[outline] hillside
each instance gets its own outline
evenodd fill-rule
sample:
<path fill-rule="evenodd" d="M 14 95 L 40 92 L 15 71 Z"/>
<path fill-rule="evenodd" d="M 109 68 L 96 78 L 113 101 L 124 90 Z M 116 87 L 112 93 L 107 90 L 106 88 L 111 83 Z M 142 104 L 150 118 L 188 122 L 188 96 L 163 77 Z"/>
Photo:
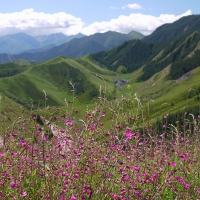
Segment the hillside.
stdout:
<path fill-rule="evenodd" d="M 164 42 L 169 40 L 173 40 L 178 37 L 182 35 L 190 33 L 194 31 L 200 31 L 200 15 L 192 15 L 184 17 L 170 24 L 165 24 L 157 28 L 151 35 L 147 36 L 143 39 L 143 41 L 151 43 Z"/>
<path fill-rule="evenodd" d="M 86 57 L 78 59 L 72 59 L 61 56 L 39 64 L 34 64 L 20 65 L 15 63 L 1 64 L 0 67 L 0 90 L 3 94 L 28 108 L 32 102 L 36 108 L 39 104 L 44 106 L 45 102 L 45 97 L 44 90 L 48 95 L 48 99 L 47 104 L 53 106 L 64 105 L 64 99 L 72 100 L 73 93 L 70 91 L 74 89 L 70 83 L 71 81 L 75 86 L 75 93 L 78 97 L 77 103 L 86 103 L 90 102 L 93 98 L 99 96 L 99 87 L 102 83 L 102 80 L 97 77 L 96 74 L 100 75 L 106 80 L 108 88 L 111 88 L 107 95 L 113 98 L 111 92 L 113 89 L 112 76 L 113 72 L 109 72 L 108 70 L 101 68 L 95 65 Z M 21 63 L 26 63 L 21 61 Z"/>
<path fill-rule="evenodd" d="M 105 66 L 109 69 L 115 71 L 119 71 L 120 68 L 122 73 L 130 73 L 142 67 L 143 73 L 138 79 L 138 81 L 142 81 L 147 80 L 155 74 L 170 65 L 172 65 L 169 75 L 168 79 L 176 79 L 191 70 L 199 66 L 199 61 L 198 56 L 199 56 L 200 32 L 198 29 L 194 31 L 195 27 L 198 27 L 198 23 L 200 20 L 200 16 L 193 16 L 185 17 L 171 24 L 167 24 L 158 28 L 158 29 L 149 36 L 146 37 L 142 40 L 128 41 L 114 48 L 109 51 L 103 51 L 96 54 L 92 54 L 91 57 L 94 61 Z M 191 18 L 194 19 L 194 25 L 191 23 L 187 30 L 184 34 L 179 34 L 179 37 L 174 35 L 174 39 L 169 39 L 171 40 L 161 42 L 160 37 L 157 37 L 158 31 L 163 30 L 159 33 L 167 34 L 168 30 L 173 30 L 174 27 L 179 30 L 180 29 L 176 25 L 182 22 L 182 27 L 189 22 L 191 22 Z M 153 38 L 157 38 L 157 41 L 153 39 Z M 148 40 L 145 38 L 149 38 Z M 200 23 L 199 28 L 200 30 Z"/>
<path fill-rule="evenodd" d="M 30 109 L 31 103 L 35 106 L 32 108 L 36 109 L 38 105 L 63 106 L 65 105 L 65 99 L 71 101 L 73 100 L 72 87 L 69 82 L 70 80 L 75 86 L 75 96 L 78 96 L 74 105 L 80 109 L 85 106 L 93 103 L 92 99 L 100 95 L 99 88 L 101 85 L 103 91 L 105 82 L 107 90 L 106 95 L 111 100 L 122 95 L 127 98 L 130 94 L 133 99 L 136 92 L 140 98 L 143 106 L 148 102 L 150 103 L 149 111 L 153 122 L 156 122 L 157 118 L 167 113 L 173 113 L 179 110 L 186 109 L 192 106 L 198 106 L 200 103 L 200 89 L 199 85 L 200 81 L 200 66 L 184 75 L 176 81 L 168 79 L 170 71 L 170 66 L 153 75 L 149 80 L 137 82 L 142 73 L 142 67 L 132 73 L 122 74 L 117 77 L 114 73 L 91 62 L 88 56 L 76 59 L 72 59 L 61 56 L 43 63 L 32 65 L 19 65 L 14 63 L 4 64 L 0 66 L 0 75 L 4 73 L 5 68 L 8 70 L 17 69 L 21 70 L 20 72 L 6 77 L 0 76 L 0 86 L 1 94 L 18 103 Z M 128 80 L 128 83 L 122 85 L 114 84 L 113 79 L 123 80 Z M 48 99 L 45 104 L 45 92 Z M 96 74 L 97 74 L 103 78 L 96 77 Z"/>
<path fill-rule="evenodd" d="M 120 66 L 124 67 L 123 73 L 129 73 L 139 68 L 153 57 L 153 52 L 152 54 L 153 49 L 153 45 L 139 40 L 131 40 L 133 41 L 128 41 L 114 48 L 109 51 L 103 51 L 96 54 L 92 54 L 91 57 L 93 60 L 99 63 L 104 65 L 109 69 L 115 71 L 117 71 Z"/>
<path fill-rule="evenodd" d="M 133 93 L 137 93 L 144 103 L 153 100 L 153 110 L 151 114 L 155 117 L 161 116 L 166 113 L 175 112 L 184 108 L 192 107 L 200 105 L 200 90 L 199 86 L 200 74 L 200 24 L 199 25 L 200 15 L 192 16 L 185 17 L 171 24 L 166 24 L 160 27 L 149 36 L 146 37 L 142 40 L 128 41 L 108 51 L 103 51 L 89 56 L 94 62 L 107 68 L 117 73 L 121 74 L 120 76 L 129 81 L 130 88 Z M 124 93 L 129 93 L 130 91 L 123 87 Z M 183 31 L 183 27 L 187 25 L 189 23 L 187 30 Z M 168 34 L 171 29 L 171 35 Z"/>
<path fill-rule="evenodd" d="M 144 37 L 144 35 L 139 32 L 132 30 L 134 31 L 129 32 L 128 35 L 132 37 L 134 39 L 143 39 Z"/>

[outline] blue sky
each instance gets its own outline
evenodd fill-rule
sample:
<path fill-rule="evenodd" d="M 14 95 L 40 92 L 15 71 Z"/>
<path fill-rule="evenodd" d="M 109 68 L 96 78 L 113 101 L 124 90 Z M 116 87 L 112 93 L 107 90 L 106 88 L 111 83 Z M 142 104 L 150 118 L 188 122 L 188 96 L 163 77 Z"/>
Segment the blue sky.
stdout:
<path fill-rule="evenodd" d="M 166 1 L 158 0 L 115 0 L 101 0 L 99 1 L 91 0 L 26 0 L 0 0 L 0 35 L 17 33 L 18 32 L 24 32 L 31 35 L 37 35 L 61 32 L 67 35 L 73 35 L 79 32 L 89 35 L 99 32 L 105 32 L 109 30 L 125 33 L 135 30 L 147 35 L 154 31 L 159 26 L 165 23 L 170 23 L 184 16 L 195 14 L 200 14 L 200 0 L 170 0 Z"/>

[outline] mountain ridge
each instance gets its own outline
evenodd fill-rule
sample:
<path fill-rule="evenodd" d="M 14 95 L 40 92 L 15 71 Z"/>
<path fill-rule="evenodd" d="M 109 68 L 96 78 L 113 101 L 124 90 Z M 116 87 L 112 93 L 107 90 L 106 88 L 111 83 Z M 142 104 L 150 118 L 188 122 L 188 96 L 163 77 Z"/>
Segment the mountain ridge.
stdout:
<path fill-rule="evenodd" d="M 167 41 L 171 39 L 174 39 L 182 34 L 189 32 L 194 32 L 192 31 L 200 30 L 200 15 L 190 15 L 181 18 L 178 20 L 172 23 L 168 24 L 164 24 L 160 26 L 151 34 L 143 38 L 143 41 L 153 43 L 158 42 L 162 42 Z"/>
<path fill-rule="evenodd" d="M 93 35 L 80 38 L 75 38 L 70 41 L 59 46 L 56 46 L 50 49 L 39 52 L 38 51 L 34 53 L 28 52 L 24 52 L 17 55 L 9 55 L 10 59 L 6 57 L 4 57 L 1 61 L 1 63 L 4 62 L 12 60 L 24 59 L 28 61 L 33 61 L 40 62 L 62 55 L 74 58 L 84 56 L 88 54 L 95 53 L 101 51 L 110 49 L 125 41 L 133 39 L 133 38 L 136 33 L 135 31 L 135 34 L 124 34 L 112 31 L 107 31 L 109 32 L 101 33 L 97 33 Z M 143 35 L 138 33 L 136 37 L 143 37 L 141 36 Z M 0 55 L 1 58 L 4 55 Z"/>
<path fill-rule="evenodd" d="M 100 52 L 96 54 L 92 54 L 91 57 L 94 61 L 104 65 L 109 69 L 115 71 L 120 67 L 123 66 L 123 73 L 130 73 L 138 69 L 143 66 L 143 74 L 138 81 L 141 80 L 146 80 L 156 73 L 168 66 L 170 63 L 177 62 L 186 57 L 186 54 L 192 56 L 197 49 L 198 44 L 200 41 L 199 32 L 200 34 L 200 15 L 195 15 L 193 16 L 185 17 L 171 24 L 167 24 L 163 25 L 155 30 L 151 35 L 145 37 L 141 40 L 137 41 L 128 41 L 114 48 L 109 51 Z M 169 38 L 172 36 L 166 37 L 168 30 L 180 30 L 179 34 L 173 35 L 177 31 L 172 32 L 174 39 Z M 195 19 L 194 25 L 191 23 L 187 30 L 183 34 L 182 30 L 184 26 L 191 22 L 191 19 Z M 163 29 L 166 29 L 166 31 L 162 37 Z M 187 72 L 186 68 L 183 72 Z M 154 40 L 157 36 L 157 41 Z M 178 25 L 180 22 L 180 28 Z M 179 73 L 181 77 L 182 74 Z M 196 27 L 196 29 L 193 28 Z"/>
<path fill-rule="evenodd" d="M 35 52 L 37 48 L 38 49 L 43 48 L 48 45 L 53 45 L 57 46 L 69 41 L 73 39 L 74 38 L 80 38 L 86 35 L 80 34 L 79 34 L 71 36 L 67 36 L 61 33 L 56 34 L 44 35 L 35 36 L 31 36 L 25 33 L 21 32 L 22 33 L 11 34 L 3 36 L 0 37 L 0 53 L 15 54 L 19 54 L 26 51 L 30 51 L 34 49 Z"/>

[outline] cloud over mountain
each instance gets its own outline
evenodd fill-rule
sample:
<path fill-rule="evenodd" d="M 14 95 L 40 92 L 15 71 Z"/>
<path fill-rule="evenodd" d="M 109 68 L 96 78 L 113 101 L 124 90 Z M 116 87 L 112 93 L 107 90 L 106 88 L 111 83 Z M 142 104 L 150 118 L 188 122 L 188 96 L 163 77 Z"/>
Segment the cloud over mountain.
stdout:
<path fill-rule="evenodd" d="M 163 24 L 167 23 L 171 23 L 175 21 L 184 16 L 190 15 L 192 14 L 190 10 L 180 15 L 161 14 L 159 17 L 137 13 L 132 13 L 129 15 L 121 15 L 117 18 L 109 20 L 110 21 L 95 22 L 84 27 L 84 21 L 80 18 L 73 16 L 73 15 L 62 12 L 50 14 L 41 12 L 37 12 L 32 9 L 26 9 L 20 12 L 8 13 L 0 13 L 0 35 L 12 34 L 20 32 L 26 33 L 30 35 L 46 35 L 60 32 L 67 35 L 74 35 L 80 32 L 86 35 L 90 35 L 99 32 L 106 32 L 110 30 L 125 33 L 127 33 L 133 30 L 140 32 L 145 35 L 147 35 L 154 31 L 157 27 Z M 126 8 L 139 9 L 141 6 L 138 4 L 129 4 L 123 7 Z"/>
<path fill-rule="evenodd" d="M 8 13 L 2 14 L 4 13 L 0 13 L 0 34 L 2 35 L 9 34 L 13 34 L 19 32 L 24 32 L 31 35 L 46 34 L 56 33 L 61 32 L 67 35 L 72 35 L 82 28 L 84 24 L 81 19 L 73 16 L 74 15 L 67 14 L 64 12 L 49 14 L 41 12 L 35 12 L 34 9 L 26 9 L 21 12 Z"/>
<path fill-rule="evenodd" d="M 192 14 L 190 10 L 188 10 L 188 11 L 180 15 L 174 16 L 176 15 L 165 14 L 161 14 L 161 15 L 157 17 L 150 15 L 146 15 L 139 13 L 132 13 L 128 16 L 124 15 L 120 15 L 119 17 L 115 19 L 111 19 L 110 21 L 96 22 L 93 23 L 88 26 L 83 28 L 82 33 L 87 35 L 89 34 L 93 34 L 99 32 L 105 32 L 110 30 L 125 33 L 127 33 L 133 30 L 137 31 L 145 35 L 147 35 L 151 33 L 159 26 L 166 23 L 171 23 L 175 21 L 184 16 L 190 15 Z"/>

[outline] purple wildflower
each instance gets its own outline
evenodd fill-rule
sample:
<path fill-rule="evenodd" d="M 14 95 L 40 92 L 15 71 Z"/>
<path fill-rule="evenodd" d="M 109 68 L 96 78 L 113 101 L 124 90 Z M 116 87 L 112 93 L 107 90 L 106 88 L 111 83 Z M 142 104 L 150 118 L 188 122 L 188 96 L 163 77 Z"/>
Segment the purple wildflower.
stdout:
<path fill-rule="evenodd" d="M 130 132 L 126 132 L 125 136 L 129 139 L 130 139 L 136 134 L 134 134 Z"/>
<path fill-rule="evenodd" d="M 16 185 L 15 182 L 11 182 L 10 185 L 11 188 L 15 188 Z"/>
<path fill-rule="evenodd" d="M 66 126 L 67 125 L 73 126 L 73 122 L 70 120 L 66 120 L 65 124 L 66 122 Z"/>

